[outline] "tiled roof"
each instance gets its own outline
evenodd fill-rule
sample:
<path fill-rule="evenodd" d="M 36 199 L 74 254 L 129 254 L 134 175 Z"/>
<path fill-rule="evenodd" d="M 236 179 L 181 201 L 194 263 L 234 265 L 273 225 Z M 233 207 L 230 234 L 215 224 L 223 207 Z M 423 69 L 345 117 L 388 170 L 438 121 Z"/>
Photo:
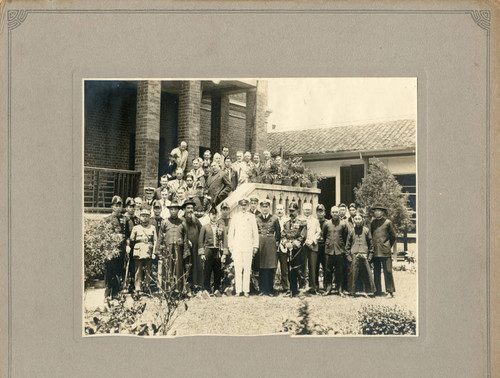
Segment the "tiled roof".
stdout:
<path fill-rule="evenodd" d="M 387 122 L 313 129 L 276 132 L 268 132 L 268 148 L 272 154 L 279 154 L 282 147 L 284 155 L 302 155 L 318 153 L 325 153 L 367 151 L 415 147 L 416 141 L 416 129 L 415 120 L 406 119 Z"/>

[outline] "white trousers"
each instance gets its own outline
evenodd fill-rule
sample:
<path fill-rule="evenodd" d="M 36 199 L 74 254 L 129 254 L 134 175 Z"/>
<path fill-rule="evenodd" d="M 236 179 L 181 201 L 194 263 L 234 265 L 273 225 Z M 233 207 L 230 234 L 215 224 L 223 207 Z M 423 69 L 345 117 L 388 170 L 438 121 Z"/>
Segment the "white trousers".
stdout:
<path fill-rule="evenodd" d="M 253 255 L 252 250 L 247 250 L 243 251 L 234 251 L 232 254 L 232 258 L 234 263 L 235 275 L 235 285 L 236 295 L 242 292 L 249 293 L 250 287 L 250 281 L 251 267 Z"/>

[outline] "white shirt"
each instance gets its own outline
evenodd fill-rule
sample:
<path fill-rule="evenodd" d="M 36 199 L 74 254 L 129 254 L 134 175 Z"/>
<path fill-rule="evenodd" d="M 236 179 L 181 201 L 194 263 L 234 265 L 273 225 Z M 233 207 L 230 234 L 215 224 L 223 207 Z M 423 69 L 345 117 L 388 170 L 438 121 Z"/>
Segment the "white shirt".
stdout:
<path fill-rule="evenodd" d="M 181 152 L 180 148 L 178 147 L 176 148 L 174 148 L 171 152 L 171 154 L 176 154 L 178 157 L 176 161 L 177 163 L 177 167 L 178 167 L 182 168 L 183 172 L 185 170 L 188 158 L 188 153 L 187 149 Z"/>
<path fill-rule="evenodd" d="M 311 244 L 312 246 L 317 248 L 317 246 L 318 240 L 321 235 L 321 228 L 318 219 L 312 215 L 308 216 L 310 217 L 305 217 L 305 219 L 307 223 L 307 230 L 306 243 Z"/>
<path fill-rule="evenodd" d="M 240 212 L 232 216 L 229 223 L 228 236 L 228 248 L 232 251 L 252 251 L 253 248 L 258 248 L 259 244 L 259 237 L 256 219 L 254 215 L 248 211 L 245 213 Z"/>

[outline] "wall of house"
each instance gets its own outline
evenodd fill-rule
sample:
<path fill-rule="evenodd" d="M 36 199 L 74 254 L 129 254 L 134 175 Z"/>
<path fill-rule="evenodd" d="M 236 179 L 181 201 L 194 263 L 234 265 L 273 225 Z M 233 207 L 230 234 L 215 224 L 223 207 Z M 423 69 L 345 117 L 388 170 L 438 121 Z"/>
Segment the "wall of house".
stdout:
<path fill-rule="evenodd" d="M 135 134 L 136 114 L 137 82 L 100 81 L 86 82 L 85 97 L 85 119 L 84 148 L 84 166 L 91 166 L 116 169 L 131 169 L 131 136 Z"/>
<path fill-rule="evenodd" d="M 229 126 L 227 130 L 227 135 L 221 135 L 222 144 L 229 143 L 230 153 L 231 156 L 234 160 L 237 150 L 245 150 L 246 111 L 244 100 L 245 100 L 245 94 L 230 95 L 229 122 Z M 210 148 L 211 130 L 211 102 L 209 98 L 203 98 L 201 106 L 200 135 L 200 147 Z M 218 151 L 212 151 L 212 154 Z"/>
<path fill-rule="evenodd" d="M 336 189 L 335 191 L 336 195 L 336 203 L 340 204 L 341 192 L 340 167 L 363 164 L 363 160 L 359 159 L 353 159 L 351 160 L 333 160 L 325 161 L 305 162 L 305 166 L 317 172 L 326 177 L 336 177 L 335 183 Z M 415 156 L 404 157 L 393 157 L 380 159 L 388 168 L 393 174 L 416 174 Z"/>

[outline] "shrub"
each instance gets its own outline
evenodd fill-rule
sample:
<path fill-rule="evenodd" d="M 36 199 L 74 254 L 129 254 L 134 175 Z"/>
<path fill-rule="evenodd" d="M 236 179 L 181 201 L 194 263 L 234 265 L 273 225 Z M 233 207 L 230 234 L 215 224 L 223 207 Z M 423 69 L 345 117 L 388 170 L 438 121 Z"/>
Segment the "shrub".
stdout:
<path fill-rule="evenodd" d="M 87 285 L 90 280 L 102 278 L 105 271 L 105 265 L 107 261 L 119 255 L 120 251 L 119 247 L 123 239 L 123 236 L 114 232 L 111 224 L 102 219 L 96 219 L 84 218 L 84 264 L 85 284 Z"/>
<path fill-rule="evenodd" d="M 364 307 L 358 311 L 358 321 L 363 334 L 374 335 L 416 335 L 416 319 L 411 311 L 406 311 L 397 305 L 392 307 L 388 306 L 376 306 L 370 305 Z"/>

